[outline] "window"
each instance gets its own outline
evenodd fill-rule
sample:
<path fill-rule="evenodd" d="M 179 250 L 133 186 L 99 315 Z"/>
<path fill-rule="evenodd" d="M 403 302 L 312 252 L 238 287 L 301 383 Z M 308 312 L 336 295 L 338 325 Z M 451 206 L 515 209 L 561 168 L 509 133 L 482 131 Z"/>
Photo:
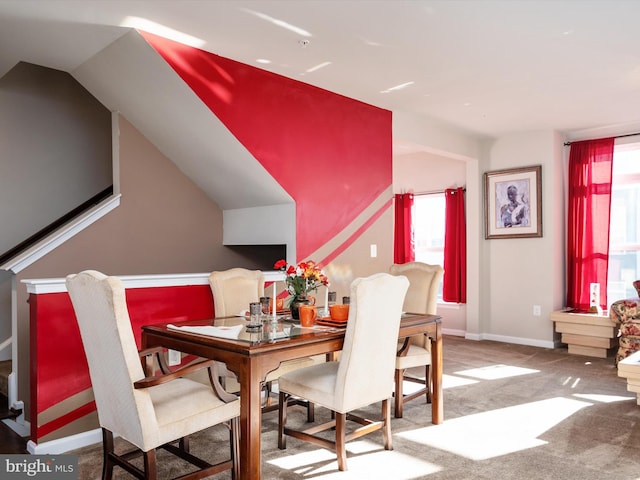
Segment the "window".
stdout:
<path fill-rule="evenodd" d="M 614 151 L 610 227 L 609 261 L 607 285 L 607 296 L 609 305 L 616 300 L 637 296 L 632 282 L 640 278 L 640 143 L 616 145 Z"/>
<path fill-rule="evenodd" d="M 415 248 L 415 260 L 423 263 L 439 265 L 443 266 L 444 258 L 445 216 L 445 197 L 444 193 L 416 195 L 414 199 L 413 221 Z M 439 286 L 438 299 L 442 302 L 442 281 Z"/>

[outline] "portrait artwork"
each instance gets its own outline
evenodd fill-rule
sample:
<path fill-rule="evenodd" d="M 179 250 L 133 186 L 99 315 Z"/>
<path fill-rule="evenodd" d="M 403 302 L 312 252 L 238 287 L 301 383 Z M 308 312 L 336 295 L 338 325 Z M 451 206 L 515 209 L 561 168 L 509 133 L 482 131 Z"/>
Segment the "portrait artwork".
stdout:
<path fill-rule="evenodd" d="M 541 166 L 515 169 L 490 172 L 485 172 L 485 202 L 486 238 L 542 237 L 541 206 Z"/>
<path fill-rule="evenodd" d="M 496 228 L 518 228 L 530 226 L 530 213 L 529 198 L 530 184 L 528 179 L 505 182 L 496 182 Z"/>

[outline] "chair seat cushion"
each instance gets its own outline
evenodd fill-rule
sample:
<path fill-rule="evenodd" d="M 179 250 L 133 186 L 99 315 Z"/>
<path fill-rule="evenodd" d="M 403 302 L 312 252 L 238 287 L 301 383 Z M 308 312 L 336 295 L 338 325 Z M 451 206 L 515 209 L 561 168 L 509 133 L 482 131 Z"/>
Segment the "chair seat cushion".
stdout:
<path fill-rule="evenodd" d="M 431 365 L 431 353 L 426 349 L 410 343 L 409 349 L 405 357 L 397 356 L 396 359 L 396 369 L 404 369 L 420 366 Z"/>
<path fill-rule="evenodd" d="M 179 378 L 167 383 L 140 390 L 148 392 L 154 408 L 158 426 L 158 434 L 157 439 L 144 439 L 152 443 L 144 445 L 143 451 L 163 444 L 223 422 L 240 415 L 240 400 L 224 404 L 215 394 L 212 387 L 186 378 Z M 185 412 L 190 412 L 189 416 L 185 418 Z"/>
<path fill-rule="evenodd" d="M 279 377 L 278 382 L 280 391 L 288 393 L 294 396 L 301 397 L 332 410 L 336 410 L 335 401 L 335 393 L 336 379 L 339 363 L 337 362 L 325 362 L 289 372 Z"/>

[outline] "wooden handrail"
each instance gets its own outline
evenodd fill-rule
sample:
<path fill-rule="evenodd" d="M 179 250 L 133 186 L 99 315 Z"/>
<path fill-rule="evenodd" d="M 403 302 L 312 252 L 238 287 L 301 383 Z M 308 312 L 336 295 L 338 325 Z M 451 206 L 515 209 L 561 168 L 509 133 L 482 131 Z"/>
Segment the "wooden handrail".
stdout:
<path fill-rule="evenodd" d="M 0 255 L 0 264 L 2 264 L 26 250 L 62 226 L 66 224 L 87 210 L 113 194 L 113 184 L 90 199 L 42 229 L 6 252 Z"/>

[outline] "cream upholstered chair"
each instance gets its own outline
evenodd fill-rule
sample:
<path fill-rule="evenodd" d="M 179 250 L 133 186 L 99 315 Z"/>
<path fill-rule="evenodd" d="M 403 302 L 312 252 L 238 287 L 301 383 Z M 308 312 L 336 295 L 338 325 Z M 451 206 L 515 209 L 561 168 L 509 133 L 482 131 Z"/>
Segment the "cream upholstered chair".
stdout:
<path fill-rule="evenodd" d="M 395 359 L 397 351 L 397 340 L 403 302 L 409 283 L 406 278 L 379 273 L 365 278 L 359 278 L 353 281 L 350 288 L 351 303 L 341 358 L 336 362 L 327 362 L 304 368 L 282 375 L 279 380 L 280 392 L 278 445 L 280 449 L 286 448 L 286 434 L 336 451 L 339 470 L 346 470 L 346 442 L 382 428 L 385 449 L 392 449 L 390 417 L 390 400 L 393 390 Z M 286 427 L 286 400 L 289 395 L 293 395 L 329 409 L 335 414 L 335 419 L 325 424 L 312 427 L 303 431 L 299 431 Z M 361 418 L 348 412 L 382 401 L 382 421 L 377 421 Z M 335 427 L 335 442 L 314 434 Z M 346 420 L 351 420 L 363 425 L 350 433 L 346 434 Z"/>
<path fill-rule="evenodd" d="M 236 396 L 226 393 L 217 381 L 216 372 L 210 371 L 211 386 L 181 377 L 200 368 L 214 369 L 216 364 L 210 360 L 162 375 L 154 375 L 155 371 L 145 371 L 141 357 L 156 353 L 163 359 L 162 349 L 138 352 L 134 338 L 126 303 L 124 286 L 119 279 L 89 270 L 66 277 L 66 284 L 76 315 L 87 360 L 100 424 L 103 435 L 103 479 L 111 479 L 114 465 L 120 466 L 138 478 L 157 479 L 156 448 L 163 448 L 197 466 L 202 470 L 202 475 L 189 478 L 200 478 L 231 469 L 235 479 L 237 470 L 239 401 Z M 231 431 L 230 459 L 213 465 L 190 454 L 188 436 L 194 433 L 228 421 Z M 114 447 L 114 434 L 131 443 L 138 449 L 118 455 Z M 144 456 L 144 470 L 129 462 L 131 456 Z M 161 370 L 167 369 L 164 360 L 159 360 Z M 151 362 L 144 362 L 144 366 L 150 366 Z"/>
<path fill-rule="evenodd" d="M 209 281 L 213 296 L 214 302 L 214 311 L 216 317 L 226 317 L 236 315 L 249 310 L 249 302 L 260 302 L 260 297 L 264 296 L 264 276 L 262 272 L 258 270 L 250 270 L 242 268 L 234 268 L 224 271 L 214 271 L 209 276 Z"/>
<path fill-rule="evenodd" d="M 430 369 L 431 361 L 430 340 L 424 335 L 420 334 L 409 338 L 399 345 L 399 353 L 396 359 L 395 390 L 394 397 L 394 416 L 400 419 L 403 415 L 403 403 L 425 394 L 427 403 L 430 402 L 431 388 L 431 373 Z M 403 264 L 395 264 L 390 267 L 390 274 L 406 276 L 410 284 L 404 302 L 403 311 L 411 313 L 417 313 L 436 314 L 438 289 L 443 273 L 442 267 L 438 265 L 431 265 L 420 262 L 410 262 Z M 403 394 L 403 384 L 405 380 L 426 385 L 425 387 L 408 395 Z M 411 368 L 425 366 L 425 380 L 407 375 L 406 370 Z"/>
<path fill-rule="evenodd" d="M 247 311 L 251 302 L 258 302 L 260 297 L 264 296 L 264 274 L 258 270 L 250 270 L 242 268 L 233 268 L 225 271 L 215 271 L 210 274 L 209 279 L 214 301 L 214 311 L 216 317 L 223 317 L 235 315 L 243 311 Z M 262 412 L 275 410 L 278 405 L 272 404 L 272 384 L 282 374 L 292 370 L 313 364 L 314 360 L 307 358 L 284 361 L 276 370 L 268 373 L 265 380 L 266 402 Z M 313 417 L 313 407 L 307 405 L 309 418 Z M 234 375 L 225 368 L 228 377 Z"/>

